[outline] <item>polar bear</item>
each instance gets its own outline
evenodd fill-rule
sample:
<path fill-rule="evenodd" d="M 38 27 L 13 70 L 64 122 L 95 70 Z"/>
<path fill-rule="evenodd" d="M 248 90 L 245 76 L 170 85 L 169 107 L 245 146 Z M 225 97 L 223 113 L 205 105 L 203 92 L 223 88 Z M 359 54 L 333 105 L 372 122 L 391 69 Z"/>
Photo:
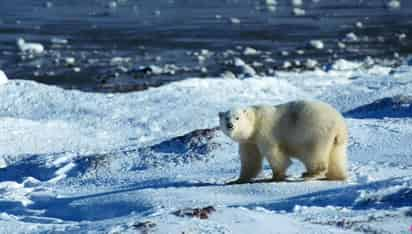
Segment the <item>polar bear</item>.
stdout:
<path fill-rule="evenodd" d="M 346 150 L 348 142 L 348 131 L 343 116 L 331 106 L 323 102 L 300 100 L 273 106 L 253 106 L 235 109 L 219 113 L 220 129 L 229 137 L 239 143 L 239 151 L 241 162 L 240 178 L 228 184 L 239 183 L 246 183 L 258 175 L 262 168 L 263 157 L 267 159 L 272 169 L 272 181 L 283 181 L 286 177 L 286 171 L 291 162 L 291 158 L 295 158 L 301 161 L 306 167 L 306 172 L 302 173 L 303 180 L 315 180 L 319 179 L 336 180 L 345 180 L 347 176 L 347 161 Z"/>

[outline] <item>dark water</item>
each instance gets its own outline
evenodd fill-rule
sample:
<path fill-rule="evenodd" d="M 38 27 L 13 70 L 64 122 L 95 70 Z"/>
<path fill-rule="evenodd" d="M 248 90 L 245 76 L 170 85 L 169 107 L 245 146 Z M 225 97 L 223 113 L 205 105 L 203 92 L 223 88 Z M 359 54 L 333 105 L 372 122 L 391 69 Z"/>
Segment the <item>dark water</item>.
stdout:
<path fill-rule="evenodd" d="M 302 8 L 307 12 L 302 16 L 296 16 L 292 13 L 293 7 L 290 0 L 279 0 L 274 11 L 265 1 L 249 0 L 86 0 L 52 0 L 48 1 L 30 0 L 1 0 L 0 5 L 0 69 L 4 70 L 10 78 L 28 79 L 64 87 L 93 91 L 124 91 L 139 90 L 152 86 L 158 86 L 171 81 L 192 77 L 217 77 L 227 70 L 241 76 L 233 64 L 233 58 L 240 58 L 251 66 L 261 75 L 272 75 L 276 70 L 289 69 L 310 69 L 306 66 L 301 66 L 308 58 L 317 60 L 320 65 L 327 64 L 339 58 L 361 60 L 369 56 L 375 59 L 385 59 L 393 61 L 395 57 L 409 55 L 412 51 L 412 1 L 402 0 L 400 8 L 389 8 L 384 0 L 320 0 L 317 4 L 311 0 L 303 0 Z M 30 55 L 19 53 L 15 42 L 20 36 L 30 42 L 39 42 L 45 46 L 46 52 L 40 55 Z M 308 41 L 318 39 L 323 41 L 325 48 L 320 50 L 308 46 Z M 359 36 L 357 41 L 345 41 L 345 35 L 351 32 Z M 244 53 L 246 47 L 253 47 L 259 53 Z M 66 39 L 66 44 L 52 42 L 53 38 Z M 283 68 L 284 61 L 291 61 L 292 67 Z M 74 65 L 67 61 L 68 56 L 75 59 Z M 345 48 L 338 47 L 338 41 L 345 43 Z M 241 23 L 233 23 L 231 18 L 237 18 Z M 119 60 L 114 57 L 127 58 Z M 303 54 L 296 51 L 303 50 Z"/>

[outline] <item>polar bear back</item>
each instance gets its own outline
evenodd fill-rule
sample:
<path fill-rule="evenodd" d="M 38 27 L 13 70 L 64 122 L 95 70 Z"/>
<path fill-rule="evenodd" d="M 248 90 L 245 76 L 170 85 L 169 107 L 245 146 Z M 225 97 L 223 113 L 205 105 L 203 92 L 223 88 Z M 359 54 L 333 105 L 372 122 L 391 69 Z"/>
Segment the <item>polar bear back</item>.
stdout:
<path fill-rule="evenodd" d="M 294 101 L 272 107 L 266 106 L 262 106 L 256 107 L 257 117 L 256 125 L 260 125 L 257 129 L 262 132 L 257 134 L 267 139 L 269 134 L 273 136 L 268 138 L 274 139 L 292 154 L 302 154 L 299 149 L 306 150 L 308 145 L 314 144 L 320 141 L 336 141 L 335 143 L 347 143 L 347 129 L 342 115 L 331 106 L 325 103 L 317 101 Z"/>

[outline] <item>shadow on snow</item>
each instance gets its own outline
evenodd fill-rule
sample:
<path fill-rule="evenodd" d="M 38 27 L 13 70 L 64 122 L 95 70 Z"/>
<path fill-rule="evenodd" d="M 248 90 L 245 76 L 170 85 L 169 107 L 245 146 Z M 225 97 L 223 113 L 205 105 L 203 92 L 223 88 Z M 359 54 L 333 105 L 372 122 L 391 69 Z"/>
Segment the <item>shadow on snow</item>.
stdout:
<path fill-rule="evenodd" d="M 252 208 L 258 206 L 264 207 L 269 210 L 292 212 L 296 205 L 305 206 L 312 206 L 321 207 L 332 206 L 343 207 L 362 210 L 372 209 L 384 209 L 397 208 L 407 206 L 412 206 L 412 178 L 409 178 L 406 182 L 405 178 L 393 178 L 385 180 L 379 181 L 366 184 L 358 185 L 321 191 L 293 197 L 269 203 L 258 204 L 258 203 L 246 205 L 246 207 Z"/>
<path fill-rule="evenodd" d="M 386 117 L 393 118 L 399 118 L 412 117 L 412 96 L 408 96 L 398 95 L 400 96 L 388 97 L 377 100 L 369 104 L 364 105 L 356 108 L 345 113 L 344 112 L 344 117 L 364 119 L 367 118 L 382 119 Z"/>

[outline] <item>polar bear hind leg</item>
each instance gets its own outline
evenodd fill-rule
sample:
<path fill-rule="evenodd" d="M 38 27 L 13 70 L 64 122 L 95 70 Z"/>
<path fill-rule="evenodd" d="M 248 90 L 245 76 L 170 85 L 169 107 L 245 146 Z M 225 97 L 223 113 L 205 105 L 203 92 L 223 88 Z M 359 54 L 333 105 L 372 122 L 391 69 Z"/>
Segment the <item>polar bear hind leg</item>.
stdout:
<path fill-rule="evenodd" d="M 326 175 L 329 170 L 329 161 L 331 150 L 333 143 L 332 139 L 325 142 L 320 141 L 313 144 L 313 145 L 308 152 L 303 158 L 303 162 L 305 166 L 307 171 L 302 174 L 303 180 L 314 180 L 325 179 Z"/>
<path fill-rule="evenodd" d="M 329 158 L 328 173 L 327 171 L 326 178 L 329 180 L 345 180 L 347 177 L 347 164 L 346 145 L 344 144 L 334 144 L 331 151 Z"/>

